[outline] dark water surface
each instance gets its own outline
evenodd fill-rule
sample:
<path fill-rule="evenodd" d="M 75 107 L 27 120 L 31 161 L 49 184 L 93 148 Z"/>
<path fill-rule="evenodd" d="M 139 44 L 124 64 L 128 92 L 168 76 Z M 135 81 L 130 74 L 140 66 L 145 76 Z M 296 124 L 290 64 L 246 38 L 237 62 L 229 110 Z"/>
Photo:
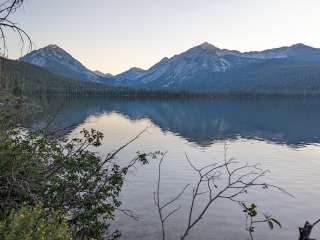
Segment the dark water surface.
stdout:
<path fill-rule="evenodd" d="M 213 162 L 223 161 L 225 143 L 228 147 L 228 156 L 242 163 L 261 163 L 262 167 L 272 171 L 264 180 L 282 187 L 295 196 L 294 198 L 280 192 L 258 189 L 247 194 L 243 198 L 258 205 L 258 209 L 264 213 L 270 213 L 282 222 L 283 228 L 270 231 L 266 225 L 258 226 L 256 239 L 266 240 L 281 239 L 298 239 L 298 226 L 303 224 L 305 220 L 313 221 L 320 217 L 320 99 L 286 99 L 178 100 L 132 100 L 88 99 L 69 101 L 60 106 L 55 99 L 47 102 L 44 113 L 38 115 L 34 124 L 38 124 L 58 112 L 55 122 L 59 128 L 75 124 L 71 134 L 76 134 L 82 128 L 94 128 L 106 134 L 102 145 L 97 151 L 102 155 L 118 147 L 148 126 L 148 131 L 118 156 L 119 161 L 126 161 L 132 157 L 137 150 L 147 152 L 159 150 L 168 152 L 162 167 L 161 198 L 165 201 L 171 199 L 187 184 L 195 184 L 198 176 L 190 167 L 185 158 L 186 152 L 194 164 L 200 167 Z M 160 239 L 160 225 L 153 199 L 153 193 L 156 189 L 157 171 L 157 160 L 147 166 L 134 168 L 129 174 L 121 196 L 124 208 L 132 210 L 140 217 L 140 221 L 135 221 L 119 213 L 116 220 L 116 227 L 122 231 L 124 239 Z M 244 228 L 244 216 L 237 204 L 224 200 L 219 200 L 192 231 L 189 239 L 218 239 L 236 240 L 248 238 Z M 185 228 L 192 193 L 191 186 L 174 206 L 181 206 L 181 210 L 166 223 L 168 239 L 177 239 Z M 201 207 L 206 201 L 204 197 L 199 199 L 197 208 Z M 315 236 L 319 236 L 320 231 L 315 231 Z"/>

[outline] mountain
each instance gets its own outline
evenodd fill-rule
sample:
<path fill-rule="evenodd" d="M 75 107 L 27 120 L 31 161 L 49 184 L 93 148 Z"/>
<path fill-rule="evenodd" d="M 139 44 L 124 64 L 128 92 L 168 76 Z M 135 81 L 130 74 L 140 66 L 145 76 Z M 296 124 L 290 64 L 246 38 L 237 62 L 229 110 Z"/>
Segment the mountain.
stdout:
<path fill-rule="evenodd" d="M 43 48 L 33 51 L 19 59 L 19 60 L 33 64 L 46 69 L 58 75 L 61 75 L 69 78 L 85 80 L 91 81 L 98 82 L 102 75 L 96 73 L 92 71 L 87 68 L 63 49 L 56 45 L 52 44 Z"/>
<path fill-rule="evenodd" d="M 110 87 L 100 83 L 81 80 L 65 77 L 55 74 L 41 67 L 25 62 L 15 60 L 11 60 L 1 57 L 0 58 L 0 93 L 7 93 L 19 96 L 30 97 L 40 97 L 52 94 L 59 98 L 64 98 L 64 96 L 99 96 L 120 95 L 123 91 L 126 95 L 130 93 L 130 91 L 123 88 Z"/>
<path fill-rule="evenodd" d="M 209 43 L 205 42 L 180 54 L 176 55 L 171 58 L 165 58 L 147 70 L 143 71 L 140 75 L 135 76 L 124 81 L 115 76 L 116 80 L 114 82 L 120 83 L 124 86 L 157 90 L 194 91 L 235 92 L 268 92 L 281 93 L 316 92 L 320 91 L 320 49 L 313 48 L 302 44 L 296 44 L 291 46 L 265 50 L 258 52 L 240 52 L 235 50 L 221 49 Z"/>
<path fill-rule="evenodd" d="M 97 76 L 110 78 L 114 76 L 113 75 L 109 73 L 104 73 L 98 70 L 95 70 L 94 72 Z"/>
<path fill-rule="evenodd" d="M 32 52 L 21 58 L 20 60 L 40 66 L 56 74 L 75 79 L 87 80 L 113 86 L 118 86 L 149 90 L 206 92 L 227 93 L 270 93 L 283 94 L 320 93 L 320 50 L 300 43 L 290 46 L 271 49 L 261 51 L 243 52 L 219 48 L 206 42 L 170 58 L 165 57 L 159 62 L 146 70 L 134 67 L 126 71 L 114 76 L 97 71 L 92 71 L 88 69 L 64 50 L 56 45 L 51 45 Z"/>
<path fill-rule="evenodd" d="M 0 106 L 3 104 L 4 100 L 8 96 L 24 97 L 26 99 L 40 98 L 50 96 L 54 96 L 55 101 L 60 98 L 63 99 L 66 97 L 85 97 L 89 96 L 118 97 L 148 98 L 161 97 L 175 97 L 180 95 L 178 94 L 169 94 L 161 92 L 153 92 L 145 91 L 119 86 L 110 86 L 105 83 L 110 79 L 108 78 L 102 78 L 101 82 L 95 82 L 70 78 L 55 74 L 41 67 L 26 62 L 15 60 L 11 60 L 6 58 L 0 57 Z"/>
<path fill-rule="evenodd" d="M 298 58 L 302 59 L 303 58 L 315 61 L 320 61 L 320 49 L 315 48 L 299 43 L 300 44 L 295 44 L 289 47 L 284 47 L 272 49 L 265 50 L 260 52 L 249 52 L 242 54 L 248 57 L 260 59 L 269 59 L 290 58 Z"/>
<path fill-rule="evenodd" d="M 117 75 L 113 77 L 114 84 L 121 85 L 134 85 L 139 83 L 134 81 L 137 79 L 138 79 L 144 75 L 145 71 L 144 69 L 134 67 L 130 69 Z"/>

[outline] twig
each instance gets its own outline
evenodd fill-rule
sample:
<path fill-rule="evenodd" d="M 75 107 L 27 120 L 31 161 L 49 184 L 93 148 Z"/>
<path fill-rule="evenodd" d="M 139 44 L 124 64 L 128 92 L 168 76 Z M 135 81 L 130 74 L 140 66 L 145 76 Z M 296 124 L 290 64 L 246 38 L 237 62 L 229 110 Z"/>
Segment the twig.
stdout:
<path fill-rule="evenodd" d="M 171 210 L 165 217 L 163 211 L 168 207 L 179 199 L 183 194 L 187 188 L 188 188 L 189 184 L 185 185 L 185 187 L 171 200 L 163 204 L 161 204 L 160 195 L 161 175 L 161 166 L 163 162 L 164 158 L 167 153 L 166 151 L 162 156 L 159 162 L 158 167 L 158 172 L 157 189 L 155 193 L 154 191 L 154 202 L 158 210 L 159 218 L 160 218 L 162 235 L 162 240 L 166 240 L 165 223 L 168 219 L 170 217 L 175 213 L 180 210 L 180 206 Z"/>

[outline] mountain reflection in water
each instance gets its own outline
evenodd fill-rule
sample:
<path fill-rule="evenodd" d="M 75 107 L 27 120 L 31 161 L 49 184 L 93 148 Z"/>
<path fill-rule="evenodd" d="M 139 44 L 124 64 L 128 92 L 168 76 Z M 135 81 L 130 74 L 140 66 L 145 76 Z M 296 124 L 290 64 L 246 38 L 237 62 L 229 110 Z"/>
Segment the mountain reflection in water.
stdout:
<path fill-rule="evenodd" d="M 185 139 L 200 146 L 207 146 L 216 141 L 238 139 L 258 139 L 279 144 L 285 144 L 295 147 L 320 142 L 320 130 L 319 126 L 320 118 L 320 99 L 250 99 L 188 100 L 157 100 L 117 99 L 91 99 L 87 98 L 60 102 L 55 99 L 49 99 L 44 106 L 45 111 L 29 120 L 34 126 L 43 123 L 55 115 L 55 127 L 61 128 L 82 123 L 90 116 L 97 116 L 108 113 L 116 112 L 132 120 L 147 119 L 164 131 L 168 131 L 180 136 Z"/>

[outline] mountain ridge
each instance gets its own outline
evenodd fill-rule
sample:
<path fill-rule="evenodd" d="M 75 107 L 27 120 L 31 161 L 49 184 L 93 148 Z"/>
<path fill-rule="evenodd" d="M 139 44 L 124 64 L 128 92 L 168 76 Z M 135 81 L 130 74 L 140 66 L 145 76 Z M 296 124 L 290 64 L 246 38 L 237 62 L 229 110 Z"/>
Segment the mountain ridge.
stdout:
<path fill-rule="evenodd" d="M 221 49 L 206 42 L 158 63 L 153 66 L 146 71 L 143 76 L 135 80 L 136 85 L 128 85 L 134 87 L 152 89 L 187 91 L 193 90 L 198 91 L 211 91 L 226 92 L 243 91 L 248 92 L 280 91 L 295 91 L 297 90 L 310 91 L 311 83 L 313 88 L 316 87 L 317 91 L 320 85 L 320 81 L 317 76 L 320 65 L 320 49 L 310 47 L 303 44 L 295 44 L 290 46 L 264 50 L 265 51 L 240 52 L 235 50 Z M 261 69 L 261 65 L 265 65 L 265 71 L 270 71 L 265 73 Z M 293 89 L 298 82 L 301 89 Z M 277 87 L 276 78 L 281 78 Z M 287 79 L 283 78 L 284 73 L 288 75 Z M 302 85 L 303 81 L 307 84 L 306 88 Z M 260 80 L 262 73 L 266 76 Z M 308 68 L 312 68 L 309 73 L 307 72 Z M 310 78 L 306 75 L 313 75 Z"/>
<path fill-rule="evenodd" d="M 33 63 L 37 65 L 41 65 L 54 73 L 62 75 L 71 72 L 75 78 L 80 78 L 92 81 L 101 82 L 110 85 L 145 89 L 149 90 L 182 91 L 209 91 L 226 92 L 243 91 L 247 92 L 282 91 L 308 91 L 320 88 L 320 80 L 318 76 L 320 67 L 320 49 L 311 47 L 300 43 L 287 46 L 257 51 L 241 52 L 236 50 L 232 50 L 219 48 L 207 42 L 204 42 L 170 58 L 166 57 L 146 70 L 137 67 L 133 67 L 128 70 L 113 76 L 99 72 L 94 72 L 88 69 L 75 59 L 68 53 L 56 45 L 50 45 L 46 47 L 30 53 L 20 60 Z M 62 64 L 58 71 L 51 66 L 55 64 L 46 64 L 46 60 L 51 63 L 51 57 L 54 63 L 58 61 Z M 45 54 L 45 61 L 41 56 L 48 48 L 50 54 Z M 67 61 L 61 61 L 60 56 L 62 52 L 62 60 L 66 57 Z M 67 67 L 70 71 L 60 72 Z M 76 73 L 71 71 L 76 66 Z M 293 85 L 299 85 L 299 89 Z"/>

